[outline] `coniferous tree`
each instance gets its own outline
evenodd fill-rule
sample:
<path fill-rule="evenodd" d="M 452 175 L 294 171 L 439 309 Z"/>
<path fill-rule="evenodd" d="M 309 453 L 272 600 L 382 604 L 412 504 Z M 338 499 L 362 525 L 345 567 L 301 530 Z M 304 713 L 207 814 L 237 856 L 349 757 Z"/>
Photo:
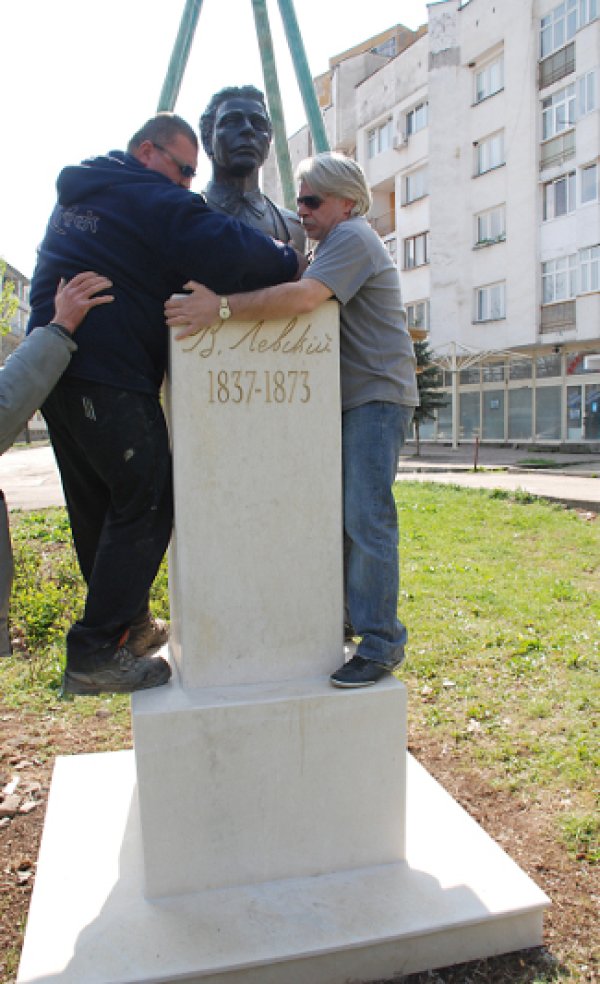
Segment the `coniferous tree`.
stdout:
<path fill-rule="evenodd" d="M 414 341 L 414 347 L 417 364 L 417 380 L 420 402 L 420 406 L 415 410 L 414 419 L 416 443 L 416 454 L 420 455 L 420 424 L 426 419 L 434 419 L 436 409 L 445 406 L 447 402 L 447 395 L 437 391 L 442 385 L 442 374 L 439 368 L 433 364 L 431 350 L 426 340 Z"/>

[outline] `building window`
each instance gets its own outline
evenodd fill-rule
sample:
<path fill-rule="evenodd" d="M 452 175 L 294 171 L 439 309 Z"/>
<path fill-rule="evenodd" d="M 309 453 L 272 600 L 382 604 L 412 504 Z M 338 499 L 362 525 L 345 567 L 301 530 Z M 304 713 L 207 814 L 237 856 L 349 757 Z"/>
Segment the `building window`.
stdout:
<path fill-rule="evenodd" d="M 597 92 L 597 72 L 594 70 L 587 73 L 577 80 L 578 97 L 577 104 L 577 110 L 579 118 L 596 109 L 598 105 Z"/>
<path fill-rule="evenodd" d="M 501 131 L 481 141 L 477 144 L 476 151 L 476 174 L 480 175 L 494 168 L 501 166 L 504 162 L 504 133 Z"/>
<path fill-rule="evenodd" d="M 594 20 L 598 15 L 598 0 L 580 0 L 579 11 L 579 26 L 582 27 Z"/>
<path fill-rule="evenodd" d="M 407 325 L 409 329 L 412 328 L 425 330 L 429 330 L 429 301 L 426 300 L 412 302 L 406 305 Z"/>
<path fill-rule="evenodd" d="M 573 254 L 548 261 L 542 264 L 542 304 L 550 304 L 574 298 L 576 294 L 577 255 Z"/>
<path fill-rule="evenodd" d="M 384 244 L 394 263 L 397 265 L 397 238 L 394 232 L 394 234 L 386 236 L 383 240 Z"/>
<path fill-rule="evenodd" d="M 426 127 L 428 123 L 428 105 L 427 101 L 423 101 L 406 113 L 406 135 L 407 137 Z"/>
<path fill-rule="evenodd" d="M 542 101 L 542 139 L 547 140 L 559 134 L 575 125 L 575 84 L 572 83 Z"/>
<path fill-rule="evenodd" d="M 575 34 L 578 24 L 578 0 L 564 0 L 559 4 L 546 16 L 541 19 L 541 57 L 543 58 L 565 45 Z"/>
<path fill-rule="evenodd" d="M 536 368 L 536 375 L 537 379 L 555 378 L 561 376 L 562 372 L 562 360 L 560 354 L 554 354 L 537 357 L 535 362 Z"/>
<path fill-rule="evenodd" d="M 370 49 L 375 54 L 382 55 L 388 57 L 394 57 L 397 53 L 396 37 L 393 37 Z"/>
<path fill-rule="evenodd" d="M 368 157 L 372 158 L 392 147 L 393 137 L 393 127 L 392 120 L 390 119 L 368 131 L 367 135 L 368 149 Z"/>
<path fill-rule="evenodd" d="M 506 364 L 503 362 L 492 362 L 482 365 L 482 383 L 499 382 L 504 382 L 506 375 Z"/>
<path fill-rule="evenodd" d="M 532 431 L 532 417 L 533 391 L 531 386 L 522 386 L 509 389 L 508 394 L 508 440 L 523 439 L 530 439 Z"/>
<path fill-rule="evenodd" d="M 600 290 L 600 244 L 579 250 L 580 288 L 581 293 L 595 292 Z"/>
<path fill-rule="evenodd" d="M 475 294 L 475 322 L 482 322 L 502 319 L 506 317 L 505 308 L 505 284 L 502 282 L 481 287 L 476 289 Z"/>
<path fill-rule="evenodd" d="M 544 386 L 537 388 L 535 396 L 535 414 L 536 418 L 535 439 L 539 441 L 560 440 L 561 436 L 562 400 L 562 386 Z"/>
<path fill-rule="evenodd" d="M 565 215 L 575 210 L 576 202 L 576 191 L 575 172 L 570 172 L 543 185 L 543 220 L 545 221 Z"/>
<path fill-rule="evenodd" d="M 476 245 L 490 245 L 505 240 L 506 236 L 505 217 L 505 207 L 502 205 L 476 215 Z"/>
<path fill-rule="evenodd" d="M 427 195 L 428 194 L 427 181 L 427 167 L 422 167 L 406 175 L 404 185 L 404 204 L 408 204 Z"/>
<path fill-rule="evenodd" d="M 429 263 L 429 233 L 425 232 L 415 236 L 404 239 L 403 243 L 404 253 L 404 269 L 411 269 Z"/>
<path fill-rule="evenodd" d="M 598 165 L 595 163 L 581 168 L 581 203 L 583 204 L 596 201 L 598 198 Z"/>
<path fill-rule="evenodd" d="M 500 91 L 504 87 L 503 66 L 503 56 L 499 57 L 475 73 L 475 104 Z"/>

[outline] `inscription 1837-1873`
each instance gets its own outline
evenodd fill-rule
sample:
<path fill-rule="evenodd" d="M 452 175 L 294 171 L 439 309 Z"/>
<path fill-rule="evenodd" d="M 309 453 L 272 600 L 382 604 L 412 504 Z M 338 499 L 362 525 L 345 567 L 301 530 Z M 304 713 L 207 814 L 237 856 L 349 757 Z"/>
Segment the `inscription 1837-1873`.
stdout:
<path fill-rule="evenodd" d="M 265 327 L 264 320 L 240 329 L 240 325 L 220 321 L 198 333 L 184 351 L 195 352 L 203 359 L 216 360 L 226 352 L 266 355 L 277 354 L 290 357 L 324 355 L 332 352 L 332 337 L 325 333 L 319 336 L 310 323 L 298 323 L 298 318 L 292 318 L 284 327 L 273 332 L 273 326 Z M 310 372 L 305 369 L 264 369 L 223 367 L 213 361 L 208 373 L 208 402 L 212 404 L 244 404 L 259 402 L 270 404 L 298 403 L 305 404 L 311 400 Z"/>

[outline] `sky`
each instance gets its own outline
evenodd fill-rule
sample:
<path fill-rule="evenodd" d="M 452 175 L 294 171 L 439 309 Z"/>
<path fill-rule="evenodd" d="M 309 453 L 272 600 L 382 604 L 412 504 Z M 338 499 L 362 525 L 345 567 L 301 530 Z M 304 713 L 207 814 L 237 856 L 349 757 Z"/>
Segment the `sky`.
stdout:
<path fill-rule="evenodd" d="M 54 203 L 56 178 L 62 167 L 113 149 L 124 149 L 129 138 L 155 111 L 184 7 L 184 0 L 67 0 L 17 0 L 4 9 L 0 63 L 0 85 L 4 109 L 0 163 L 0 256 L 29 277 L 33 272 L 35 253 Z M 264 89 L 251 0 L 203 0 L 196 33 L 175 110 L 197 129 L 199 115 L 214 92 L 226 85 L 252 84 Z M 295 0 L 294 5 L 312 76 L 327 70 L 329 58 L 399 22 L 413 29 L 427 21 L 426 3 L 415 0 L 368 0 L 351 4 L 337 0 Z M 276 0 L 267 2 L 288 135 L 305 125 L 305 118 Z M 201 149 L 199 172 L 191 190 L 201 191 L 211 171 Z"/>

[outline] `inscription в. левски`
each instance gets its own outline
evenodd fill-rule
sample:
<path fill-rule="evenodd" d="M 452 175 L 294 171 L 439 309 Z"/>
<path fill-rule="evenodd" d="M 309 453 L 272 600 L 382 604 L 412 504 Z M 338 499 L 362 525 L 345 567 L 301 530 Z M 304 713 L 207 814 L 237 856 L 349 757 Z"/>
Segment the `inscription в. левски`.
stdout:
<path fill-rule="evenodd" d="M 227 352 L 235 352 L 239 354 L 280 354 L 286 356 L 300 355 L 305 357 L 331 353 L 332 337 L 326 333 L 321 336 L 314 331 L 311 323 L 299 323 L 295 316 L 273 335 L 272 327 L 266 330 L 264 321 L 260 321 L 248 327 L 235 325 L 221 321 L 199 332 L 192 342 L 184 348 L 185 353 L 195 352 L 203 359 L 215 359 Z M 209 403 L 247 403 L 259 400 L 269 403 L 308 403 L 311 397 L 309 370 L 287 369 L 257 369 L 209 368 L 207 396 Z"/>

